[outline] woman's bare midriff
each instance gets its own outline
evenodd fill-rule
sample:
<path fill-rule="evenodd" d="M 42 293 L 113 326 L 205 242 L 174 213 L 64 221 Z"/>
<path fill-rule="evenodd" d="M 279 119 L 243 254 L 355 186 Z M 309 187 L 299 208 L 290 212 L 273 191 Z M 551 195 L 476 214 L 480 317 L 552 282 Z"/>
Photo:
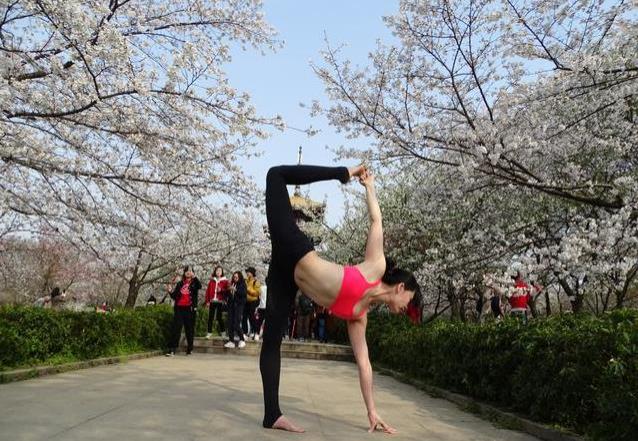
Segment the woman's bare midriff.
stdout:
<path fill-rule="evenodd" d="M 343 266 L 322 259 L 314 250 L 307 254 L 296 264 L 294 274 L 295 282 L 301 291 L 312 299 L 318 304 L 322 306 L 328 307 L 332 305 L 336 299 L 340 290 L 343 277 Z"/>

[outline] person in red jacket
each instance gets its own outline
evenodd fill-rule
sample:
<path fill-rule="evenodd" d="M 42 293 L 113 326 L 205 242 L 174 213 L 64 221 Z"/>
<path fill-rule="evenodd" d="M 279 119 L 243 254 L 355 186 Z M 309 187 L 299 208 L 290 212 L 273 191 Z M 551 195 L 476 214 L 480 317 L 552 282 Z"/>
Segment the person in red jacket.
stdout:
<path fill-rule="evenodd" d="M 527 323 L 527 311 L 531 297 L 531 293 L 529 285 L 525 282 L 520 273 L 518 273 L 514 279 L 514 290 L 508 297 L 508 299 L 512 316 L 522 319 L 523 323 Z"/>
<path fill-rule="evenodd" d="M 212 327 L 215 316 L 217 319 L 217 330 L 220 335 L 225 331 L 224 327 L 224 323 L 222 318 L 222 314 L 227 297 L 229 288 L 229 281 L 224 275 L 223 268 L 220 266 L 216 266 L 207 287 L 205 302 L 205 306 L 209 306 L 209 313 L 207 327 L 207 333 L 206 338 L 209 339 L 212 337 Z"/>
<path fill-rule="evenodd" d="M 193 349 L 195 325 L 196 321 L 196 310 L 198 303 L 198 293 L 202 286 L 199 280 L 195 275 L 194 269 L 192 265 L 186 265 L 183 270 L 183 274 L 180 280 L 176 284 L 170 295 L 175 302 L 174 307 L 174 318 L 171 339 L 169 343 L 169 352 L 165 355 L 170 356 L 174 356 L 179 344 L 182 326 L 185 330 L 187 341 L 187 349 L 186 354 L 190 355 Z M 178 278 L 173 278 L 174 283 Z M 170 289 L 170 284 L 166 289 Z"/>

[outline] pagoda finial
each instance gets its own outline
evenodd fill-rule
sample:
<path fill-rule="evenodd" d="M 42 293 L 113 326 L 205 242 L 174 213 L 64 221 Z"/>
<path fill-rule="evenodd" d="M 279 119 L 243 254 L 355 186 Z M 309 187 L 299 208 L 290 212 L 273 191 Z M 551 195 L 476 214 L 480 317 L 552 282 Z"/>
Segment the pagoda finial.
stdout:
<path fill-rule="evenodd" d="M 301 165 L 302 161 L 302 146 L 299 146 L 298 153 L 298 165 Z M 299 196 L 301 195 L 300 186 L 298 185 L 295 186 L 294 195 Z"/>

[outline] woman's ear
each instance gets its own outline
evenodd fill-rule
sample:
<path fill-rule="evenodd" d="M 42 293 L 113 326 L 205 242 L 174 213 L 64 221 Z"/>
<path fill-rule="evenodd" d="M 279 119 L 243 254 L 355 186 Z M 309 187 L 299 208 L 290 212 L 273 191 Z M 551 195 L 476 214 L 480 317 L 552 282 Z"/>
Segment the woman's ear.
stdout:
<path fill-rule="evenodd" d="M 397 294 L 397 295 L 403 292 L 405 288 L 405 284 L 402 282 L 401 282 L 396 285 L 395 286 L 395 294 Z"/>

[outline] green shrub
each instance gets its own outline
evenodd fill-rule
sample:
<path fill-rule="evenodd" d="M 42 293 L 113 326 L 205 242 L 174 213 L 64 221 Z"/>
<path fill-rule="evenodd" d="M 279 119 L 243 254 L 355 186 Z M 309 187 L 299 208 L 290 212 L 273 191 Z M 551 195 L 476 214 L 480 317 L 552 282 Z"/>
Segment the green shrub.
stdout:
<path fill-rule="evenodd" d="M 563 426 L 597 439 L 638 440 L 638 311 L 625 310 L 598 317 L 583 315 L 563 315 L 532 321 L 527 326 L 513 319 L 498 323 L 473 324 L 439 321 L 423 326 L 412 326 L 406 318 L 386 315 L 371 315 L 368 327 L 368 342 L 371 357 L 374 361 L 434 385 L 468 395 L 526 415 L 541 422 Z"/>
<path fill-rule="evenodd" d="M 133 310 L 120 310 L 107 314 L 99 314 L 92 312 L 59 311 L 47 309 L 18 306 L 0 306 L 0 369 L 35 365 L 63 360 L 67 361 L 88 359 L 146 350 L 156 350 L 166 347 L 172 319 L 172 308 L 163 306 L 147 307 Z"/>

